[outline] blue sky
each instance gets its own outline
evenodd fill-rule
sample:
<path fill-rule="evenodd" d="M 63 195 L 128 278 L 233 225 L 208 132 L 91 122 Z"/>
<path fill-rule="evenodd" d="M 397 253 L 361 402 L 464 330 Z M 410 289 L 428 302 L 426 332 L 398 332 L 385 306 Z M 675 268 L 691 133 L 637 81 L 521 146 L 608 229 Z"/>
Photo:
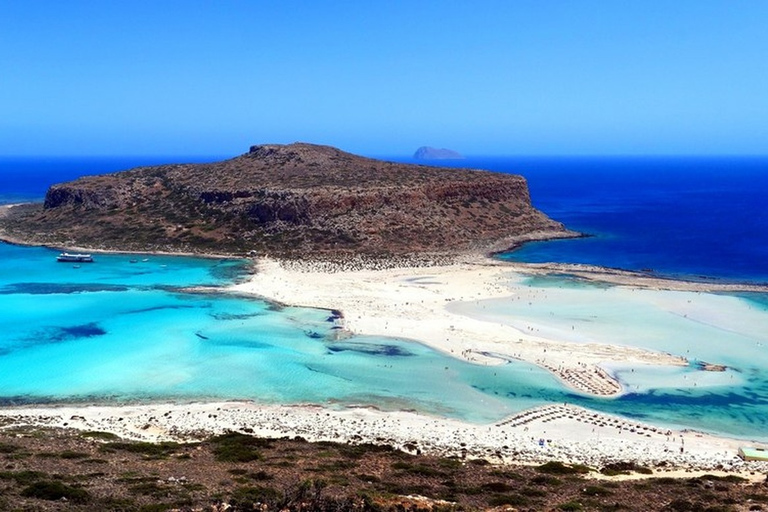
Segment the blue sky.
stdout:
<path fill-rule="evenodd" d="M 347 1 L 0 0 L 0 155 L 236 155 L 255 143 L 304 141 L 327 144 L 365 155 L 407 155 L 423 144 L 449 148 L 471 155 L 663 154 L 768 154 L 768 0 L 663 0 Z"/>

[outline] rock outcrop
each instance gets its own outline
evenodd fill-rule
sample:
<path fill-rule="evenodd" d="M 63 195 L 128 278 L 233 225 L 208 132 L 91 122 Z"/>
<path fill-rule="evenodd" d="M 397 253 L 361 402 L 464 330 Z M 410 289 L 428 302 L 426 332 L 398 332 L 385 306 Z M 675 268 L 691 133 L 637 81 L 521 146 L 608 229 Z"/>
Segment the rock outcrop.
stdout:
<path fill-rule="evenodd" d="M 565 232 L 564 228 L 531 206 L 527 185 L 523 177 L 478 170 L 440 168 L 387 162 L 356 156 L 330 147 L 298 143 L 287 145 L 258 145 L 239 157 L 217 163 L 166 165 L 135 169 L 113 174 L 85 177 L 49 188 L 43 207 L 19 209 L 1 221 L 7 235 L 32 243 L 124 250 L 235 253 L 254 251 L 296 257 L 308 254 L 331 256 L 354 252 L 371 255 L 412 254 L 422 252 L 445 253 L 495 247 L 509 239 L 539 232 L 557 235 Z"/>
<path fill-rule="evenodd" d="M 427 146 L 419 147 L 414 154 L 414 159 L 421 160 L 440 160 L 461 159 L 465 158 L 462 155 L 455 151 L 443 148 L 436 148 Z"/>

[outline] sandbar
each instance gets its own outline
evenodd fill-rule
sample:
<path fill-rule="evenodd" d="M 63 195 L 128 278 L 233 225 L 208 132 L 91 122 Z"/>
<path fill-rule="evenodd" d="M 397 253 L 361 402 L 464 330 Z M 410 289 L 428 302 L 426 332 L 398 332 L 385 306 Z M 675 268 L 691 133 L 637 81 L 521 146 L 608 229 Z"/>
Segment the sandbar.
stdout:
<path fill-rule="evenodd" d="M 608 369 L 612 363 L 685 366 L 689 363 L 681 356 L 629 346 L 620 346 L 603 343 L 579 343 L 545 336 L 502 323 L 484 321 L 460 305 L 520 295 L 525 287 L 512 282 L 522 268 L 489 258 L 468 256 L 453 263 L 415 267 L 338 269 L 326 263 L 288 262 L 261 257 L 256 264 L 256 271 L 251 279 L 232 288 L 235 292 L 252 294 L 284 304 L 337 310 L 343 313 L 343 327 L 354 334 L 408 338 L 416 340 L 444 353 L 480 364 L 492 365 L 515 359 L 535 364 L 550 371 L 572 389 L 589 395 L 616 396 L 625 391 Z"/>

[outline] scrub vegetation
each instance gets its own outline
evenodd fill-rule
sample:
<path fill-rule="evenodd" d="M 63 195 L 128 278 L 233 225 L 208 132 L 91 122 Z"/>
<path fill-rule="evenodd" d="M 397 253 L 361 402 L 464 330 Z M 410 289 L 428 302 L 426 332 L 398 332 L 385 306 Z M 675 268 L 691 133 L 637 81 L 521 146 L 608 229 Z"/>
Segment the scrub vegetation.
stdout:
<path fill-rule="evenodd" d="M 152 443 L 117 440 L 112 434 L 26 427 L 0 431 L 0 510 L 39 511 L 209 511 L 342 511 L 467 510 L 550 511 L 567 510 L 602 511 L 725 511 L 768 510 L 768 487 L 763 482 L 753 483 L 734 475 L 675 479 L 655 476 L 653 469 L 620 462 L 603 468 L 552 462 L 536 466 L 500 466 L 477 460 L 412 455 L 389 446 L 310 443 L 300 438 L 262 439 L 234 431 L 195 443 Z M 631 479 L 606 478 L 605 473 L 635 477 Z"/>

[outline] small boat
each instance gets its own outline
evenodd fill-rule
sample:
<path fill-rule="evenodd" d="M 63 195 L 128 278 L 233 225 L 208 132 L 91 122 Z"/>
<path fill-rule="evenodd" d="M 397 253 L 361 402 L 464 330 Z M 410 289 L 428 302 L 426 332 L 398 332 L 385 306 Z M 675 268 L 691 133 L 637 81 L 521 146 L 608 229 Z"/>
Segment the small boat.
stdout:
<path fill-rule="evenodd" d="M 95 261 L 90 254 L 71 254 L 66 252 L 60 254 L 57 258 L 57 262 L 63 262 L 86 263 L 91 263 Z"/>

